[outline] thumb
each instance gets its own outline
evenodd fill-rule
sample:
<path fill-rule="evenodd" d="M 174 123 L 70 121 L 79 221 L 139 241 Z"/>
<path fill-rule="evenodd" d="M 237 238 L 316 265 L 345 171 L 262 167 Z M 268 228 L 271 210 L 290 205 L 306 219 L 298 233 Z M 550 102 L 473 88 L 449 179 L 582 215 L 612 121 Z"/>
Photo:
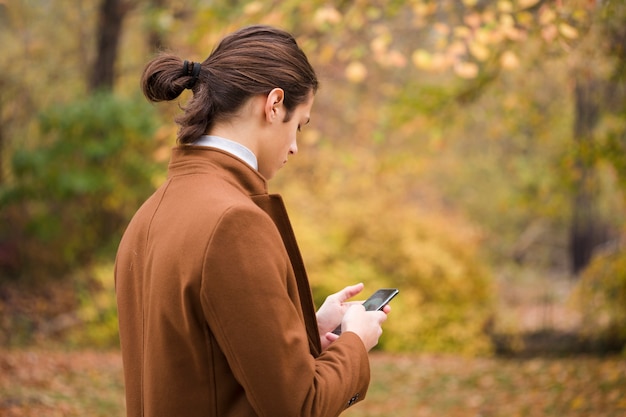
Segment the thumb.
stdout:
<path fill-rule="evenodd" d="M 329 332 L 325 334 L 325 337 L 329 342 L 333 342 L 339 338 L 339 336 L 331 332 Z"/>
<path fill-rule="evenodd" d="M 340 302 L 343 302 L 342 303 L 358 294 L 362 291 L 364 287 L 364 283 L 359 283 L 354 285 L 345 287 L 340 293 Z"/>

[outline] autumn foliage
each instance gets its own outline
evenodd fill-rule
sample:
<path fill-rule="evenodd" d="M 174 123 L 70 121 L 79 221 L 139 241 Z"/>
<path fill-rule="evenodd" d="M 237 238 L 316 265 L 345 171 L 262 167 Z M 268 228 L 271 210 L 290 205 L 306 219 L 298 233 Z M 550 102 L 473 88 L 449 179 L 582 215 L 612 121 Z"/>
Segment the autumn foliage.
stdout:
<path fill-rule="evenodd" d="M 203 60 L 224 34 L 248 23 L 267 23 L 293 31 L 322 79 L 310 123 L 300 135 L 299 153 L 271 184 L 271 190 L 285 195 L 318 302 L 342 286 L 361 281 L 372 291 L 381 285 L 401 288 L 380 347 L 386 350 L 485 354 L 493 351 L 490 337 L 502 327 L 498 289 L 513 284 L 511 264 L 544 280 L 563 275 L 595 277 L 605 261 L 622 277 L 623 263 L 594 257 L 608 244 L 619 242 L 624 231 L 625 137 L 624 7 L 619 2 L 518 0 L 328 2 L 324 1 L 230 2 L 113 0 L 99 5 L 59 0 L 48 2 L 0 2 L 0 42 L 3 46 L 0 76 L 0 292 L 4 295 L 2 332 L 9 335 L 16 328 L 32 333 L 66 314 L 87 328 L 81 340 L 80 326 L 68 326 L 61 335 L 76 344 L 116 345 L 111 270 L 117 240 L 129 218 L 146 195 L 162 180 L 176 128 L 172 121 L 187 97 L 170 106 L 150 106 L 138 94 L 138 79 L 144 64 L 157 48 L 173 50 L 184 59 Z M 72 289 L 66 311 L 30 309 L 14 297 L 36 283 L 44 287 L 57 279 Z M 618 330 L 618 345 L 623 345 L 623 304 L 609 302 L 616 283 L 610 279 L 583 278 L 581 286 L 593 284 Z M 102 25 L 107 16 L 123 21 L 124 25 Z M 104 29 L 118 28 L 123 36 L 103 36 Z M 107 74 L 106 82 L 97 82 L 98 69 Z M 40 318 L 33 311 L 53 312 L 52 317 Z M 616 259 L 623 257 L 623 246 L 616 244 Z M 115 44 L 91 41 L 97 39 L 115 39 Z M 108 3 L 120 8 L 105 14 Z M 42 290 L 42 302 L 54 300 Z M 2 338 L 22 342 L 33 338 Z"/>

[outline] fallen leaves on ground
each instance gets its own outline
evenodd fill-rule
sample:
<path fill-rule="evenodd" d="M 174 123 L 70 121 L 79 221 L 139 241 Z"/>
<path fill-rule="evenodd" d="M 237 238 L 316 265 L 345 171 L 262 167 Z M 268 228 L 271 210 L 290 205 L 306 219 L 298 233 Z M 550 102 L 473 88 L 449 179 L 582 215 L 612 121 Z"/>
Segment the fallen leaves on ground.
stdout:
<path fill-rule="evenodd" d="M 517 359 L 489 358 L 468 358 L 452 356 L 403 356 L 383 354 L 374 354 L 372 360 L 372 385 L 363 406 L 356 407 L 344 415 L 351 417 L 393 416 L 398 417 L 513 417 L 518 416 L 541 417 L 611 417 L 626 416 L 626 358 L 603 358 L 590 357 Z"/>
<path fill-rule="evenodd" d="M 13 350 L 0 352 L 0 417 L 72 417 L 76 416 L 109 417 L 123 416 L 124 404 L 121 357 L 119 352 L 59 351 L 48 351 L 39 349 L 23 351 Z"/>
<path fill-rule="evenodd" d="M 365 401 L 346 411 L 343 415 L 349 417 L 374 417 L 383 416 L 406 417 L 506 417 L 524 416 L 567 417 L 618 417 L 626 415 L 626 359 L 619 357 L 600 358 L 592 357 L 515 359 L 425 355 L 395 355 L 377 352 L 372 354 L 372 381 Z M 34 350 L 0 350 L 0 417 L 72 417 L 76 416 L 105 417 L 124 417 L 124 398 L 121 357 L 119 352 Z"/>

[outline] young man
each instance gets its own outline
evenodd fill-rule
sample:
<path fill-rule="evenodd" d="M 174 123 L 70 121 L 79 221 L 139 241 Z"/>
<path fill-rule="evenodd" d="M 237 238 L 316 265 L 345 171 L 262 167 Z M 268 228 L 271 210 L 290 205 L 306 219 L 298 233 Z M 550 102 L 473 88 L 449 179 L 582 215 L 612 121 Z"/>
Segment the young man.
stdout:
<path fill-rule="evenodd" d="M 369 382 L 368 351 L 377 343 L 389 306 L 382 312 L 366 312 L 360 304 L 346 302 L 362 290 L 363 284 L 352 285 L 329 297 L 316 314 L 302 260 L 281 197 L 268 194 L 267 183 L 297 150 L 296 131 L 308 123 L 318 82 L 313 69 L 291 35 L 268 26 L 253 26 L 228 35 L 203 63 L 191 63 L 170 55 L 159 55 L 148 64 L 141 79 L 145 96 L 151 101 L 173 100 L 187 87 L 194 93 L 179 120 L 179 146 L 173 150 L 166 182 L 144 203 L 130 223 L 121 241 L 116 262 L 116 287 L 125 378 L 128 416 L 234 417 L 253 416 L 278 417 L 335 416 L 365 396 Z M 344 332 L 339 337 L 330 332 L 340 323 Z"/>

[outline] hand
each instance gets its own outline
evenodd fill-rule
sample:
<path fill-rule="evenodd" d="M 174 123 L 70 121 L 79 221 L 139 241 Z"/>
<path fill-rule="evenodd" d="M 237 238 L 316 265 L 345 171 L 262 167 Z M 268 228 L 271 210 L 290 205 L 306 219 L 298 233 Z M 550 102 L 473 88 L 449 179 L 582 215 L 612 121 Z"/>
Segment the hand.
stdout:
<path fill-rule="evenodd" d="M 333 342 L 339 338 L 339 335 L 336 334 L 331 332 L 329 332 L 324 335 L 323 334 L 321 338 L 322 344 L 322 348 L 325 349 Z M 385 305 L 382 310 L 385 314 L 389 314 L 391 310 L 391 309 L 390 305 Z M 352 305 L 357 305 L 360 303 L 349 303 Z M 377 343 L 377 339 L 376 342 L 372 347 L 376 345 Z M 372 348 L 368 348 L 368 350 L 370 349 Z"/>
<path fill-rule="evenodd" d="M 369 351 L 377 344 L 379 339 L 382 334 L 382 323 L 387 319 L 387 314 L 391 311 L 391 307 L 387 304 L 382 311 L 366 311 L 363 305 L 356 305 L 350 307 L 344 316 L 342 323 L 342 332 L 352 332 L 358 335 L 361 339 L 365 347 Z"/>
<path fill-rule="evenodd" d="M 332 295 L 328 296 L 316 314 L 317 318 L 319 332 L 321 336 L 322 346 L 325 349 L 332 341 L 336 340 L 338 336 L 331 333 L 336 327 L 340 325 L 345 314 L 349 307 L 355 304 L 360 304 L 360 301 L 346 302 L 349 299 L 360 293 L 365 286 L 361 283 L 354 285 L 345 287 L 344 289 Z"/>

